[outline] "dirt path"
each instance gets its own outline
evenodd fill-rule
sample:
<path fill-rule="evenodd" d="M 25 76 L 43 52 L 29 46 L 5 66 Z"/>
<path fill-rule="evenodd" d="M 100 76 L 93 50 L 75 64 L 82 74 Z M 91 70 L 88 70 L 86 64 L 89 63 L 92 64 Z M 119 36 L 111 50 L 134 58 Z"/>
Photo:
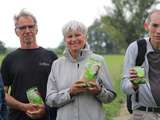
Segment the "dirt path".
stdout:
<path fill-rule="evenodd" d="M 115 120 L 131 120 L 131 114 L 128 113 L 126 106 L 126 104 L 123 104 L 120 111 L 119 116 L 118 116 L 112 119 Z"/>

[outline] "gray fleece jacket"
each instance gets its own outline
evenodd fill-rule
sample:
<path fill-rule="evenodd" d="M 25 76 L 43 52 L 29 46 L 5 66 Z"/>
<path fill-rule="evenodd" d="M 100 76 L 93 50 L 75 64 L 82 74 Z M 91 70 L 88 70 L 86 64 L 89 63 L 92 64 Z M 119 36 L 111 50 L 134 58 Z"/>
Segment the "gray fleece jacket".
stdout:
<path fill-rule="evenodd" d="M 112 87 L 112 86 L 105 63 L 103 57 L 92 53 L 87 45 L 85 48 L 80 50 L 77 59 L 75 60 L 72 58 L 68 49 L 65 50 L 64 56 L 55 61 L 52 66 L 50 74 L 48 79 L 46 103 L 50 106 L 58 107 L 57 118 L 56 120 L 105 120 L 105 114 L 102 107 L 102 103 L 108 103 L 112 101 L 115 97 L 116 95 Z M 102 66 L 97 78 L 97 82 L 102 84 L 102 91 L 96 96 L 92 95 L 88 93 L 82 93 L 75 96 L 71 98 L 69 93 L 69 89 L 74 82 L 80 79 L 85 67 L 85 63 L 88 57 L 92 57 L 91 56 L 102 62 Z"/>

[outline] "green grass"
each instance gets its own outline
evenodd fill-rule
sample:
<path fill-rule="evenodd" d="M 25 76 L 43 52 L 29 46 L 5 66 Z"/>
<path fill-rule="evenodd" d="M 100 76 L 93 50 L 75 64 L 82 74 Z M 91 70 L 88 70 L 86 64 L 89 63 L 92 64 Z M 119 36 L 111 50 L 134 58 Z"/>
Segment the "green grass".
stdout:
<path fill-rule="evenodd" d="M 105 56 L 106 62 L 109 69 L 110 76 L 112 80 L 113 86 L 117 94 L 117 96 L 115 100 L 111 103 L 107 104 L 104 104 L 105 112 L 106 112 L 107 120 L 112 120 L 113 117 L 117 116 L 118 113 L 120 109 L 122 102 L 123 104 L 124 98 L 124 94 L 122 92 L 121 87 L 120 89 L 121 76 L 123 64 L 123 60 L 124 56 L 120 55 L 107 55 L 109 56 Z"/>
<path fill-rule="evenodd" d="M 5 56 L 5 54 L 0 54 L 0 64 Z"/>

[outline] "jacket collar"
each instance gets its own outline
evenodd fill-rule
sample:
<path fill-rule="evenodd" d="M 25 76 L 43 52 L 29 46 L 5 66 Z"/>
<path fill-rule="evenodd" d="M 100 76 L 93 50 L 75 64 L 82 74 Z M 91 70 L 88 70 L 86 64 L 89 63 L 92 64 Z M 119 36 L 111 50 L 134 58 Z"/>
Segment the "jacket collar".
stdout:
<path fill-rule="evenodd" d="M 92 53 L 92 52 L 89 47 L 88 43 L 87 42 L 84 48 L 79 50 L 78 53 L 78 55 L 76 59 L 74 59 L 71 55 L 70 50 L 66 47 L 64 51 L 64 56 L 70 60 L 72 62 L 76 62 L 80 61 L 84 59 Z"/>
<path fill-rule="evenodd" d="M 147 46 L 147 54 L 150 52 L 154 52 L 154 50 L 150 42 L 150 38 L 148 38 L 150 37 L 146 38 Z"/>

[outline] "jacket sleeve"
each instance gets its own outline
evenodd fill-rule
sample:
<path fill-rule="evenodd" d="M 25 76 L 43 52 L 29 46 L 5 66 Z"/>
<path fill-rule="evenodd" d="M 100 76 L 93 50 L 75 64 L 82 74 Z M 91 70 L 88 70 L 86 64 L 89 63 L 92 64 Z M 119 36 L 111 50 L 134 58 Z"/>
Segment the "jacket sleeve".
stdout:
<path fill-rule="evenodd" d="M 116 94 L 113 88 L 110 77 L 109 78 L 109 73 L 107 67 L 105 63 L 104 58 L 103 59 L 102 66 L 101 66 L 97 79 L 98 83 L 102 86 L 102 89 L 100 93 L 96 96 L 98 100 L 102 102 L 103 103 L 108 103 L 114 100 L 116 96 Z"/>
<path fill-rule="evenodd" d="M 64 105 L 69 103 L 73 101 L 74 99 L 70 97 L 69 91 L 69 87 L 68 89 L 61 90 L 59 91 L 57 87 L 56 78 L 56 72 L 55 74 L 56 70 L 56 68 L 55 61 L 52 66 L 52 68 L 48 79 L 47 88 L 46 103 L 48 105 L 51 107 L 59 107 L 64 106 Z"/>
<path fill-rule="evenodd" d="M 3 100 L 2 102 L 3 96 L 1 95 L 3 95 L 2 91 L 3 93 L 3 89 L 2 80 L 0 78 L 0 110 L 1 112 L 2 104 Z"/>
<path fill-rule="evenodd" d="M 121 84 L 122 89 L 125 94 L 134 94 L 135 92 L 132 87 L 132 84 L 129 79 L 129 69 L 135 66 L 135 63 L 138 51 L 138 47 L 136 41 L 132 43 L 131 43 L 127 49 L 126 52 L 124 60 L 123 70 L 123 74 Z"/>
<path fill-rule="evenodd" d="M 5 97 L 4 88 L 3 81 L 0 73 L 0 112 L 2 109 L 3 105 L 5 105 L 4 101 L 5 103 Z"/>

